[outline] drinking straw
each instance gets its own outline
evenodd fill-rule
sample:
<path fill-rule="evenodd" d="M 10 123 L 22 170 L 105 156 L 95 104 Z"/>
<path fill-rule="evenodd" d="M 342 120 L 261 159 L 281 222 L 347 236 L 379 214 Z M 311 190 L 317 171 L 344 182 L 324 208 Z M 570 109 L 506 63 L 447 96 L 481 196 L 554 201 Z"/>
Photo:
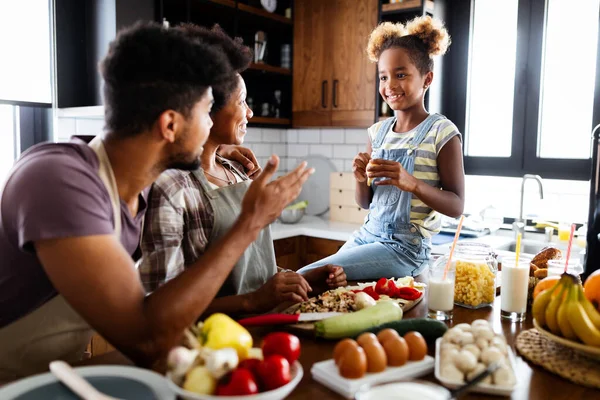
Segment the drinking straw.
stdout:
<path fill-rule="evenodd" d="M 449 255 L 444 271 L 443 280 L 446 280 L 447 274 L 448 271 L 451 263 L 451 261 L 456 244 L 460 235 L 460 233 L 463 223 L 464 219 L 464 215 L 461 215 L 461 217 L 458 225 L 456 231 Z"/>
<path fill-rule="evenodd" d="M 521 249 L 522 233 L 520 232 L 518 232 L 516 242 L 516 264 L 518 267 L 520 253 Z"/>
<path fill-rule="evenodd" d="M 572 245 L 573 240 L 575 231 L 575 224 L 571 224 L 571 227 L 569 240 L 567 249 L 567 253 L 566 258 L 564 271 L 565 273 L 567 272 L 568 264 L 570 256 Z"/>

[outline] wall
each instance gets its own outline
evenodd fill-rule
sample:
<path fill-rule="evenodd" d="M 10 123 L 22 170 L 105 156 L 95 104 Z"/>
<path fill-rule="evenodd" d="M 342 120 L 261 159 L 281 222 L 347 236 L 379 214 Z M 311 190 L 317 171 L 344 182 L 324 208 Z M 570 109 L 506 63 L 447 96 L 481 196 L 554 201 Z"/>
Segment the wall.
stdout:
<path fill-rule="evenodd" d="M 283 129 L 249 128 L 244 143 L 254 151 L 260 164 L 264 165 L 271 154 L 276 154 L 281 158 L 280 172 L 290 171 L 308 155 L 321 155 L 330 159 L 338 171 L 352 172 L 352 161 L 356 154 L 366 149 L 366 129 Z M 589 182 L 546 179 L 544 183 L 544 200 L 540 200 L 536 182 L 528 181 L 525 188 L 524 215 L 555 221 L 583 223 L 587 220 L 589 188 Z M 472 214 L 492 206 L 504 217 L 517 217 L 519 212 L 519 203 L 521 184 L 521 178 L 477 176 L 466 176 L 466 196 L 465 213 Z M 61 141 L 68 140 L 72 134 L 96 134 L 102 131 L 103 121 L 101 117 L 87 117 L 59 117 L 56 140 Z"/>

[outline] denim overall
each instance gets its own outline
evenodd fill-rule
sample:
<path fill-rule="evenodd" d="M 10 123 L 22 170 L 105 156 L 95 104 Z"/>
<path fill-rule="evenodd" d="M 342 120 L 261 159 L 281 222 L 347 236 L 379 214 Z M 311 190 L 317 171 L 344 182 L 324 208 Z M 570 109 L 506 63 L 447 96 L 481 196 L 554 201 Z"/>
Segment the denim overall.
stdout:
<path fill-rule="evenodd" d="M 374 280 L 382 277 L 395 278 L 419 275 L 427 265 L 431 247 L 431 241 L 423 237 L 416 226 L 410 223 L 410 217 L 412 193 L 402 191 L 394 186 L 382 186 L 372 185 L 374 193 L 369 212 L 361 229 L 353 234 L 352 238 L 335 254 L 302 268 L 297 272 L 304 273 L 310 269 L 329 264 L 339 265 L 344 268 L 348 280 Z M 407 149 L 381 149 L 386 135 L 396 122 L 396 118 L 389 118 L 382 123 L 372 144 L 372 159 L 378 158 L 398 161 L 409 174 L 414 174 L 416 150 L 425 138 L 434 123 L 444 117 L 439 114 L 431 114 L 422 123 L 417 126 L 417 130 Z M 383 178 L 375 178 L 375 182 Z"/>

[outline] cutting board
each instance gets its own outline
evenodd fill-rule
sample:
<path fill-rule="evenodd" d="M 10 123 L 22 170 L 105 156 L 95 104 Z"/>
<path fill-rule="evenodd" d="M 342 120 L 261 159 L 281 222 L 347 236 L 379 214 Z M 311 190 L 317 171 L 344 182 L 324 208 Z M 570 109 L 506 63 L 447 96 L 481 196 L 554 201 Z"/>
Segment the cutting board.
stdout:
<path fill-rule="evenodd" d="M 282 328 L 291 332 L 305 336 L 315 336 L 315 322 L 304 322 L 302 323 L 287 325 L 282 326 Z M 415 300 L 409 301 L 403 299 L 403 303 L 398 303 L 402 309 L 404 314 L 413 308 L 420 303 L 425 296 L 425 291 L 423 291 L 421 297 Z M 297 308 L 299 307 L 300 303 L 290 307 L 283 312 L 286 313 L 294 313 Z"/>

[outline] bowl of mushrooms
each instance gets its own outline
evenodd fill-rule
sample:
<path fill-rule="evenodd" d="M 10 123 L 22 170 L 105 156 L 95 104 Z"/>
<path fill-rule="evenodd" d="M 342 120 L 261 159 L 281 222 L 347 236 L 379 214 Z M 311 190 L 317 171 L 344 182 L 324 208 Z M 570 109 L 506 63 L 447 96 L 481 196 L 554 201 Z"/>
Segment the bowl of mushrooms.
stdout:
<path fill-rule="evenodd" d="M 472 324 L 462 323 L 448 330 L 442 337 L 436 340 L 435 376 L 445 387 L 452 389 L 457 388 L 480 373 L 493 363 L 498 363 L 499 367 L 471 390 L 475 392 L 497 395 L 509 396 L 517 385 L 517 378 L 515 372 L 515 359 L 511 349 L 507 344 L 504 336 L 495 333 L 487 320 L 476 320 Z"/>

